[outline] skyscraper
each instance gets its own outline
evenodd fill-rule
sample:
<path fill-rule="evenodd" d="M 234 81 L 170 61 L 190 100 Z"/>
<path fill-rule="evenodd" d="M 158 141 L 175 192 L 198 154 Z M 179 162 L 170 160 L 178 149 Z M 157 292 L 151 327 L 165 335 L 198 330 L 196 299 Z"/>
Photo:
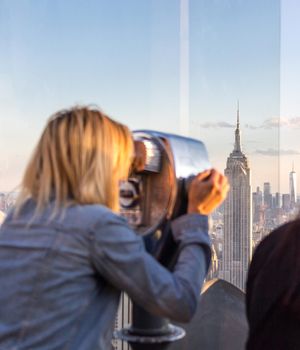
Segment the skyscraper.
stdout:
<path fill-rule="evenodd" d="M 290 194 L 283 194 L 282 199 L 282 207 L 286 213 L 287 212 L 290 210 L 291 206 L 291 201 Z"/>
<path fill-rule="evenodd" d="M 263 195 L 264 199 L 264 204 L 266 208 L 272 208 L 272 201 L 271 186 L 269 182 L 265 182 L 264 185 L 264 191 Z"/>
<path fill-rule="evenodd" d="M 292 170 L 289 174 L 289 185 L 290 193 L 291 207 L 294 208 L 296 203 L 297 203 L 297 185 L 296 187 L 297 182 L 296 177 L 296 173 L 294 170 L 294 166 L 293 164 Z"/>
<path fill-rule="evenodd" d="M 253 219 L 253 223 L 259 223 L 261 219 L 262 206 L 263 200 L 263 196 L 262 192 L 258 186 L 256 192 L 253 192 L 252 197 L 252 207 Z"/>
<path fill-rule="evenodd" d="M 250 170 L 247 158 L 241 148 L 241 143 L 239 119 L 239 107 L 237 113 L 237 126 L 235 132 L 235 143 L 234 148 L 227 160 L 227 165 L 225 170 L 225 174 L 228 178 L 231 187 L 227 198 L 224 205 L 224 240 L 222 269 L 220 276 L 244 291 L 246 281 L 249 262 L 251 258 L 252 252 L 252 199 L 250 179 Z"/>
<path fill-rule="evenodd" d="M 275 197 L 275 202 L 276 204 L 275 208 L 277 209 L 281 208 L 282 204 L 282 200 L 281 196 L 279 192 L 276 192 Z"/>

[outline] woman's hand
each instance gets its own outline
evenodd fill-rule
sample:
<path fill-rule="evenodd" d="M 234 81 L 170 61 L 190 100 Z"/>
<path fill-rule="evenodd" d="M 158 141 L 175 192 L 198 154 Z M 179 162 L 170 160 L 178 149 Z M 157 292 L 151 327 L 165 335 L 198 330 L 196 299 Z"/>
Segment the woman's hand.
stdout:
<path fill-rule="evenodd" d="M 210 169 L 198 174 L 192 181 L 188 193 L 188 213 L 196 213 L 205 215 L 209 215 L 211 213 L 223 202 L 227 195 L 229 188 L 227 177 L 223 175 L 214 169 Z"/>

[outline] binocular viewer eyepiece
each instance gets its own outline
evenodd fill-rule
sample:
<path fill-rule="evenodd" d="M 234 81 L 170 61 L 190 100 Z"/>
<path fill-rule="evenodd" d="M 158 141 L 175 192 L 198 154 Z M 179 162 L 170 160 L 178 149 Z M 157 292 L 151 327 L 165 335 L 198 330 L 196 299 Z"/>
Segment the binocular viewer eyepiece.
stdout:
<path fill-rule="evenodd" d="M 174 218 L 184 213 L 184 210 L 187 204 L 187 190 L 190 179 L 198 173 L 211 168 L 205 146 L 202 142 L 194 139 L 184 137 L 155 131 L 142 130 L 133 132 L 135 151 L 135 156 L 132 165 L 131 175 L 128 180 L 121 183 L 120 188 L 120 200 L 121 214 L 126 217 L 129 223 L 139 234 L 144 235 L 155 232 L 164 221 Z"/>

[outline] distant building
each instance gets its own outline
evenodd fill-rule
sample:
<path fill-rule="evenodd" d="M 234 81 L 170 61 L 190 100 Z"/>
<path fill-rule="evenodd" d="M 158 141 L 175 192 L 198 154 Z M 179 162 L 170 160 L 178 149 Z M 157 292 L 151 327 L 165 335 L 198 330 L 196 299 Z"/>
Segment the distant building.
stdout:
<path fill-rule="evenodd" d="M 263 192 L 264 206 L 267 208 L 272 208 L 272 201 L 271 186 L 269 182 L 265 182 L 264 185 L 264 194 Z"/>
<path fill-rule="evenodd" d="M 275 197 L 275 208 L 277 208 L 277 209 L 282 207 L 282 203 L 281 196 L 279 192 L 276 192 Z"/>
<path fill-rule="evenodd" d="M 282 199 L 282 207 L 286 212 L 290 210 L 291 206 L 291 199 L 290 194 L 283 194 Z"/>
<path fill-rule="evenodd" d="M 252 201 L 250 171 L 247 158 L 241 149 L 241 145 L 239 119 L 239 109 L 237 112 L 237 126 L 235 132 L 235 143 L 234 148 L 227 160 L 227 166 L 225 170 L 225 174 L 228 178 L 231 187 L 227 198 L 224 204 L 224 237 L 223 256 L 222 271 L 219 272 L 221 277 L 244 291 L 247 275 L 248 267 L 252 253 Z"/>
<path fill-rule="evenodd" d="M 261 191 L 259 186 L 258 185 L 256 192 L 257 197 L 256 200 L 257 201 L 256 204 L 258 205 L 262 205 L 263 203 L 263 196 L 262 191 Z"/>
<path fill-rule="evenodd" d="M 212 244 L 212 249 L 211 262 L 209 270 L 207 275 L 206 278 L 207 281 L 213 279 L 214 279 L 218 277 L 218 270 L 219 266 L 218 265 L 218 257 L 216 251 L 215 246 L 216 245 Z"/>
<path fill-rule="evenodd" d="M 290 196 L 290 200 L 291 208 L 294 208 L 297 202 L 297 184 L 296 173 L 294 170 L 294 165 L 292 169 L 292 170 L 289 174 L 289 184 Z"/>
<path fill-rule="evenodd" d="M 253 192 L 252 197 L 252 202 L 253 208 L 252 206 L 253 217 L 253 221 L 254 223 L 258 223 L 261 222 L 262 209 L 263 201 L 263 197 L 262 192 L 258 186 L 256 192 Z"/>
<path fill-rule="evenodd" d="M 5 210 L 5 203 L 6 205 L 5 200 L 5 195 L 4 193 L 0 193 L 0 210 L 4 212 Z"/>

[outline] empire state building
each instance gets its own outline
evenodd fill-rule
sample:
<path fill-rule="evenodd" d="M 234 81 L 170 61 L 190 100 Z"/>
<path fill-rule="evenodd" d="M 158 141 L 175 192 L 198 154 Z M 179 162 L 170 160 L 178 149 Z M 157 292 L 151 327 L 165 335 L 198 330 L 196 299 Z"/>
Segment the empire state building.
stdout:
<path fill-rule="evenodd" d="M 224 204 L 224 233 L 223 256 L 221 277 L 241 289 L 245 289 L 248 267 L 252 254 L 252 205 L 250 169 L 246 155 L 242 152 L 241 145 L 240 127 L 239 120 L 239 108 L 237 111 L 237 124 L 235 132 L 235 141 L 234 148 L 227 159 L 227 165 L 225 170 L 225 174 L 228 178 L 230 185 L 230 190 L 227 198 Z"/>

